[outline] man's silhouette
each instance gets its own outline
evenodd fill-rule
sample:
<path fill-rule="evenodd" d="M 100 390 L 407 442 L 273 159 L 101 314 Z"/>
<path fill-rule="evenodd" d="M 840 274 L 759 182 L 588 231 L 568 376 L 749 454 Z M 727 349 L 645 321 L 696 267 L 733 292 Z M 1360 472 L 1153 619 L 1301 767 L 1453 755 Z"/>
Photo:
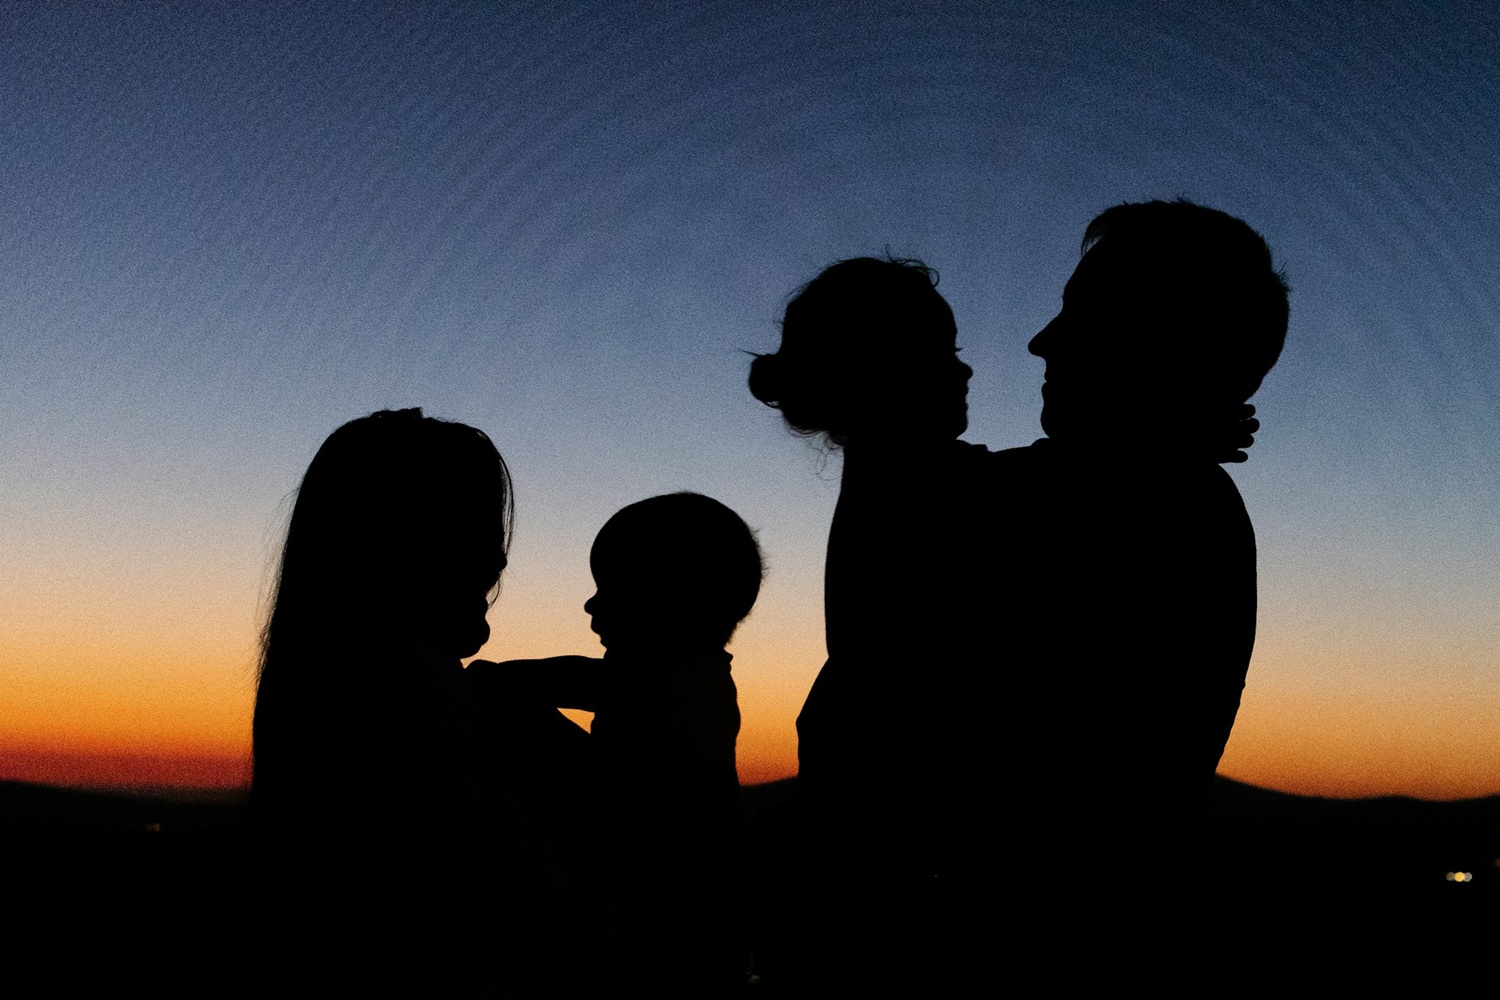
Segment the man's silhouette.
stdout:
<path fill-rule="evenodd" d="M 997 469 L 1010 486 L 1001 516 L 1013 541 L 1005 576 L 1008 634 L 1001 639 L 1000 660 L 1016 682 L 1005 731 L 1020 797 L 1010 841 L 1028 898 L 1072 932 L 1095 938 L 1069 884 L 1088 884 L 1089 913 L 1107 921 L 1098 931 L 1135 947 L 1144 924 L 1124 916 L 1185 901 L 1180 889 L 1206 877 L 1194 852 L 1193 821 L 1233 725 L 1254 641 L 1256 608 L 1255 539 L 1242 499 L 1220 462 L 1236 460 L 1246 402 L 1280 354 L 1288 320 L 1287 289 L 1262 238 L 1240 219 L 1189 202 L 1153 202 L 1112 207 L 1088 225 L 1083 258 L 1065 288 L 1062 311 L 1031 341 L 1030 352 L 1047 361 L 1041 442 L 998 454 Z"/>
<path fill-rule="evenodd" d="M 830 266 L 788 305 L 780 349 L 751 366 L 751 391 L 802 434 L 820 434 L 846 451 L 841 493 L 829 538 L 825 602 L 829 657 L 799 717 L 799 800 L 760 827 L 766 879 L 784 912 L 762 919 L 765 978 L 811 995 L 882 988 L 947 995 L 1015 965 L 1039 971 L 1084 949 L 1095 959 L 1153 953 L 1132 930 L 1163 927 L 1134 914 L 1162 901 L 1155 884 L 1190 841 L 1188 823 L 1228 738 L 1253 643 L 1256 595 L 1254 534 L 1235 487 L 1218 463 L 1241 458 L 1247 400 L 1277 356 L 1286 328 L 1286 290 L 1259 235 L 1231 216 L 1182 201 L 1111 208 L 1091 224 L 1060 314 L 1032 343 L 1048 365 L 1042 442 L 997 453 L 961 442 L 969 368 L 956 358 L 955 323 L 927 268 L 913 261 L 857 259 Z"/>

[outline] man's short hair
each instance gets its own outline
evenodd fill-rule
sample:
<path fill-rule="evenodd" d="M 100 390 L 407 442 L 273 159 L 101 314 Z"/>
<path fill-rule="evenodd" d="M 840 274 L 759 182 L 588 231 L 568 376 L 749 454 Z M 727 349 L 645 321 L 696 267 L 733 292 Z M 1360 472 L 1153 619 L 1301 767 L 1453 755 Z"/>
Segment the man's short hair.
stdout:
<path fill-rule="evenodd" d="M 1239 400 L 1250 398 L 1277 360 L 1284 344 L 1289 314 L 1289 288 L 1263 237 L 1245 222 L 1229 214 L 1182 199 L 1119 204 L 1101 213 L 1088 224 L 1082 242 L 1083 254 L 1106 242 L 1115 250 L 1124 249 L 1138 279 L 1154 283 L 1153 296 L 1164 282 L 1172 284 L 1176 294 L 1164 301 L 1163 332 L 1214 339 L 1194 344 L 1197 349 L 1207 348 L 1217 357 Z"/>

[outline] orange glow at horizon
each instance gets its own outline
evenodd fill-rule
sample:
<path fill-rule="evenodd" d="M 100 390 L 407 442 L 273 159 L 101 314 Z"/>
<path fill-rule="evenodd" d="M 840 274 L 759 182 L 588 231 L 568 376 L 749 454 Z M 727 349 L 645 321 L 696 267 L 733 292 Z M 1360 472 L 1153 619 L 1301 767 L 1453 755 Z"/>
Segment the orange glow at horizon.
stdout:
<path fill-rule="evenodd" d="M 57 786 L 97 789 L 161 789 L 234 791 L 248 788 L 250 777 L 249 754 L 199 754 L 119 750 L 115 751 L 93 751 L 71 748 L 29 748 L 6 745 L 0 747 L 0 781 L 18 781 Z"/>
<path fill-rule="evenodd" d="M 1341 798 L 1403 795 L 1440 801 L 1500 794 L 1500 702 L 1480 698 L 1416 710 L 1396 699 L 1371 699 L 1354 704 L 1313 696 L 1285 696 L 1275 699 L 1248 694 L 1219 768 L 1221 774 L 1253 784 L 1299 794 Z"/>
<path fill-rule="evenodd" d="M 248 650 L 237 657 L 210 658 L 188 648 L 201 643 L 181 640 L 175 649 L 152 646 L 137 635 L 106 641 L 100 636 L 79 635 L 91 648 L 89 655 L 59 659 L 55 651 L 65 645 L 52 635 L 14 636 L 0 645 L 0 779 L 92 788 L 166 787 L 224 789 L 247 786 L 250 778 L 250 729 L 254 703 L 253 644 L 201 641 L 202 646 Z M 749 628 L 733 647 L 743 724 L 737 747 L 741 780 L 749 785 L 791 776 L 796 771 L 795 716 L 822 654 L 797 656 L 796 643 L 754 641 Z M 533 615 L 526 630 L 501 631 L 481 656 L 515 658 L 572 652 L 599 655 L 597 640 L 573 615 L 564 622 L 546 622 Z M 773 667 L 779 657 L 804 661 L 800 675 Z"/>
<path fill-rule="evenodd" d="M 217 609 L 199 605 L 197 619 L 146 613 L 122 606 L 65 629 L 55 616 L 34 616 L 0 634 L 0 779 L 67 785 L 234 787 L 248 780 L 254 685 L 254 618 L 229 595 Z M 1481 680 L 1499 655 L 1483 634 L 1459 644 L 1451 628 L 1437 647 L 1413 641 L 1404 648 L 1369 630 L 1338 637 L 1266 627 L 1258 644 L 1240 712 L 1219 772 L 1262 787 L 1312 795 L 1361 797 L 1396 794 L 1441 800 L 1500 794 L 1500 701 Z M 796 774 L 796 716 L 824 657 L 818 601 L 812 593 L 771 589 L 731 645 L 742 718 L 737 758 L 741 780 L 750 785 Z M 590 586 L 581 578 L 553 588 L 511 586 L 495 610 L 495 636 L 481 655 L 494 659 L 601 652 L 580 609 Z M 986 725 L 984 713 L 955 700 L 954 725 Z"/>

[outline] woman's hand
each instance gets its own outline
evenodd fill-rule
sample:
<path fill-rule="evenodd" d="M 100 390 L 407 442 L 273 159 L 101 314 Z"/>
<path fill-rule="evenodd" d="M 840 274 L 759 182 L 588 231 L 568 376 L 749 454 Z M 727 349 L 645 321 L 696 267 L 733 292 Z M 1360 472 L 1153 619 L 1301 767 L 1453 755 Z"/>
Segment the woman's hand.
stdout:
<path fill-rule="evenodd" d="M 522 659 L 498 662 L 475 659 L 468 664 L 467 672 L 482 684 L 494 684 L 524 696 L 536 697 L 554 707 L 582 709 L 592 711 L 597 700 L 603 659 L 578 655 L 565 655 L 538 659 Z"/>

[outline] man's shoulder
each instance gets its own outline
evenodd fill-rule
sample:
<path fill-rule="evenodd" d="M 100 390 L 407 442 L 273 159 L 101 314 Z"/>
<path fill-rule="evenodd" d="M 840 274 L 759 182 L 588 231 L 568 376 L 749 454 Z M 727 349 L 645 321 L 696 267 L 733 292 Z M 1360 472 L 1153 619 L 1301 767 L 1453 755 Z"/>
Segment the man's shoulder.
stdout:
<path fill-rule="evenodd" d="M 1058 446 L 1044 439 L 1035 444 L 1001 453 L 1009 463 L 1004 469 L 1005 493 L 1021 517 L 1052 546 L 1062 543 L 1057 527 L 1064 524 L 1070 537 L 1118 533 L 1127 522 L 1133 532 L 1187 534 L 1194 530 L 1242 532 L 1249 524 L 1248 514 L 1235 482 L 1221 465 L 1202 462 L 1184 463 L 1148 453 L 1103 456 Z"/>
<path fill-rule="evenodd" d="M 1172 492 L 1216 498 L 1239 503 L 1239 492 L 1233 480 L 1223 466 L 1211 462 L 1178 460 L 1168 453 L 1156 453 L 1148 449 L 1114 452 L 1102 452 L 1059 445 L 1047 438 L 1042 438 L 1027 446 L 992 453 L 995 465 L 1063 481 L 1096 483 L 1095 490 L 1103 494 L 1115 489 L 1139 493 Z"/>
<path fill-rule="evenodd" d="M 1137 488 L 1146 494 L 1164 498 L 1176 498 L 1176 503 L 1194 510 L 1213 511 L 1245 510 L 1243 500 L 1233 479 L 1223 466 L 1207 462 L 1196 462 L 1189 464 L 1144 464 L 1129 471 L 1127 475 L 1138 483 Z"/>

